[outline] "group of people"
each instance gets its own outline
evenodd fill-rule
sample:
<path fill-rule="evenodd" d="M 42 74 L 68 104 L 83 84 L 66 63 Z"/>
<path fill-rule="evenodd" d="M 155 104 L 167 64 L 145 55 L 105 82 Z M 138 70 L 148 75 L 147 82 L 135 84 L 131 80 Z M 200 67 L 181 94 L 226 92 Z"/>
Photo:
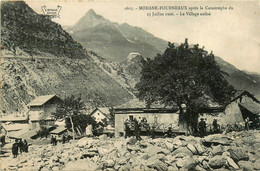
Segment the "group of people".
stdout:
<path fill-rule="evenodd" d="M 55 136 L 51 136 L 51 144 L 54 146 L 58 145 L 57 144 L 57 140 Z"/>
<path fill-rule="evenodd" d="M 21 152 L 26 152 L 27 154 L 28 150 L 28 144 L 26 140 L 25 141 L 25 138 L 23 142 L 21 138 L 18 142 L 18 139 L 16 139 L 15 142 L 12 147 L 12 153 L 14 158 L 16 158 L 18 154 L 19 150 L 21 155 L 23 153 Z"/>
<path fill-rule="evenodd" d="M 127 119 L 124 124 L 125 126 L 125 138 L 130 137 L 133 135 L 132 132 L 133 131 L 134 131 L 134 135 L 135 135 L 137 140 L 139 141 L 142 140 L 141 135 L 140 137 L 141 127 L 142 126 L 141 123 L 142 122 L 144 121 L 138 122 L 136 118 L 132 119 L 134 118 L 130 118 L 130 119 L 131 120 Z"/>
<path fill-rule="evenodd" d="M 146 135 L 150 136 L 153 140 L 155 137 L 156 132 L 155 130 L 155 126 L 154 124 L 151 128 L 149 125 L 146 118 L 141 119 L 140 117 L 139 120 L 139 121 L 135 118 L 130 117 L 130 119 L 128 119 L 124 122 L 125 128 L 125 138 L 133 136 L 135 136 L 137 140 L 141 140 L 142 139 L 140 135 L 141 133 L 141 127 L 145 132 L 146 130 Z M 167 137 L 172 137 L 174 134 L 172 128 L 173 127 L 169 127 L 167 131 L 164 136 Z"/>
<path fill-rule="evenodd" d="M 51 136 L 51 144 L 54 146 L 56 146 L 58 141 L 57 142 L 57 138 L 55 136 Z M 62 142 L 64 145 L 64 143 L 69 141 L 70 140 L 70 136 L 67 136 L 63 134 L 62 138 Z"/>
<path fill-rule="evenodd" d="M 205 121 L 204 118 L 201 118 L 201 120 L 198 125 L 198 129 L 200 137 L 204 137 L 207 133 L 221 133 L 225 131 L 226 132 L 238 131 L 242 131 L 243 130 L 248 131 L 250 128 L 255 129 L 259 128 L 259 122 L 258 118 L 256 118 L 252 121 L 251 121 L 248 116 L 244 121 L 245 122 L 236 123 L 232 124 L 222 125 L 218 124 L 217 119 L 213 119 L 212 125 L 209 125 L 207 126 Z M 207 131 L 207 127 L 211 128 Z"/>

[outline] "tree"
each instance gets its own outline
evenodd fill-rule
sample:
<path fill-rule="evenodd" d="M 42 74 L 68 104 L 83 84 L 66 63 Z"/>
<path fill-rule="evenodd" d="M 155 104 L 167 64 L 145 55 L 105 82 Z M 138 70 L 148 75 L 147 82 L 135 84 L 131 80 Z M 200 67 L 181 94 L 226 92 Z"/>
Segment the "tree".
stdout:
<path fill-rule="evenodd" d="M 195 129 L 197 122 L 197 120 L 200 108 L 205 107 L 212 101 L 221 104 L 227 103 L 235 93 L 235 89 L 227 81 L 224 76 L 227 75 L 217 64 L 214 58 L 214 54 L 211 52 L 210 54 L 198 45 L 191 47 L 188 44 L 187 39 L 185 43 L 179 46 L 175 46 L 173 43 L 169 43 L 167 48 L 162 55 L 158 54 L 154 59 L 148 59 L 143 68 L 141 74 L 140 82 L 136 84 L 136 89 L 138 90 L 137 97 L 141 100 L 146 102 L 147 106 L 154 102 L 158 102 L 167 106 L 177 106 L 180 111 L 180 122 L 191 124 Z M 184 112 L 183 106 L 186 106 L 186 111 Z"/>
<path fill-rule="evenodd" d="M 53 114 L 54 118 L 59 119 L 65 119 L 66 127 L 67 128 L 73 131 L 73 140 L 74 138 L 75 130 L 82 134 L 86 127 L 91 124 L 94 128 L 96 125 L 96 123 L 94 119 L 90 116 L 88 116 L 82 113 L 82 109 L 84 108 L 84 104 L 81 99 L 81 97 L 79 97 L 77 98 L 72 95 L 68 97 L 67 97 L 62 101 L 59 104 L 56 110 Z"/>

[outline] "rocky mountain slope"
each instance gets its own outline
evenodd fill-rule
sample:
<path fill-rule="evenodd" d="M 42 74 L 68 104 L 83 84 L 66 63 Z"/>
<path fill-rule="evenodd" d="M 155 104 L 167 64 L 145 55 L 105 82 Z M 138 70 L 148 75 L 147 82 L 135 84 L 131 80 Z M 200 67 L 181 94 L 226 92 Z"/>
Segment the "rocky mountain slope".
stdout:
<path fill-rule="evenodd" d="M 134 27 L 127 24 L 122 24 L 114 23 L 97 14 L 91 9 L 73 26 L 65 29 L 72 35 L 72 37 L 76 40 L 82 44 L 86 49 L 96 52 L 98 55 L 103 57 L 108 60 L 115 62 L 120 62 L 124 60 L 130 52 L 137 52 L 141 53 L 145 57 L 153 57 L 158 53 L 162 52 L 162 49 L 165 49 L 167 45 L 167 42 L 154 36 L 153 35 L 138 27 Z"/>
<path fill-rule="evenodd" d="M 134 93 L 135 91 L 135 89 L 134 88 L 136 83 L 138 83 L 141 77 L 141 73 L 143 66 L 146 61 L 146 60 L 143 56 L 139 55 L 137 55 L 131 59 L 128 59 L 121 62 L 112 62 L 108 61 L 101 57 L 95 55 L 95 54 L 90 57 L 95 61 L 95 63 L 105 70 L 109 75 L 117 80 L 122 84 L 130 91 Z"/>
<path fill-rule="evenodd" d="M 109 105 L 117 105 L 125 102 L 133 98 L 132 94 L 116 80 L 112 78 L 97 65 L 94 62 L 91 58 L 91 54 L 84 50 L 80 44 L 73 40 L 71 36 L 58 25 L 46 17 L 37 14 L 24 2 L 1 2 L 1 13 L 2 17 L 1 24 L 1 34 L 2 54 L 0 66 L 1 75 L 0 104 L 0 114 L 5 114 L 24 111 L 27 103 L 37 96 L 49 94 L 55 94 L 62 98 L 73 94 L 77 96 L 81 94 L 84 101 L 90 106 Z"/>
<path fill-rule="evenodd" d="M 96 59 L 94 59 L 97 64 L 101 67 L 108 71 L 110 75 L 112 75 L 122 82 L 124 82 L 129 90 L 133 92 L 135 91 L 134 88 L 136 83 L 139 82 L 143 65 L 145 63 L 146 59 L 139 55 L 132 59 L 131 60 L 127 59 L 119 63 L 115 62 L 110 62 L 102 58 L 95 56 L 92 57 Z M 215 59 L 224 72 L 225 71 L 229 76 L 226 76 L 227 80 L 238 90 L 246 90 L 252 93 L 259 99 L 260 99 L 260 75 L 256 74 L 248 73 L 240 70 L 225 61 L 219 57 L 216 56 Z"/>
<path fill-rule="evenodd" d="M 230 84 L 232 84 L 236 89 L 241 90 L 246 90 L 250 92 L 255 95 L 259 100 L 260 98 L 260 74 L 253 74 L 248 72 L 242 71 L 236 68 L 236 67 L 225 61 L 221 58 L 219 57 L 215 57 L 215 59 L 219 65 L 222 69 L 224 71 L 229 74 L 229 77 L 226 77 Z"/>

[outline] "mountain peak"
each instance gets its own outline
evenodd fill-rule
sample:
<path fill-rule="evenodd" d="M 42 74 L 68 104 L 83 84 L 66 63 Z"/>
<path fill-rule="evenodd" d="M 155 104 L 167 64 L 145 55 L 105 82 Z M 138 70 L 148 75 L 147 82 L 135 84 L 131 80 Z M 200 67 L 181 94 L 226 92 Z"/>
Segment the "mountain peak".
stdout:
<path fill-rule="evenodd" d="M 96 13 L 93 9 L 89 9 L 85 15 L 73 26 L 72 30 L 75 31 L 80 31 L 91 28 L 96 27 L 98 25 L 112 25 L 112 23 L 108 20 L 107 20 L 103 17 L 100 15 L 96 14 Z"/>
<path fill-rule="evenodd" d="M 92 9 L 89 9 L 85 16 L 97 16 L 96 12 Z"/>

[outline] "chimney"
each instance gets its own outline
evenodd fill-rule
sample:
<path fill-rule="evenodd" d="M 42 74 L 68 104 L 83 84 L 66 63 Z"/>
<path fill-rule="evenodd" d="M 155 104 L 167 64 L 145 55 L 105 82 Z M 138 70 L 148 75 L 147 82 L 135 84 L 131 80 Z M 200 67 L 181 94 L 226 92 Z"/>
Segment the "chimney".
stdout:
<path fill-rule="evenodd" d="M 184 42 L 185 48 L 186 48 L 190 47 L 188 45 L 188 38 L 185 38 L 185 44 Z"/>
<path fill-rule="evenodd" d="M 188 38 L 185 38 L 185 44 L 188 44 Z"/>

